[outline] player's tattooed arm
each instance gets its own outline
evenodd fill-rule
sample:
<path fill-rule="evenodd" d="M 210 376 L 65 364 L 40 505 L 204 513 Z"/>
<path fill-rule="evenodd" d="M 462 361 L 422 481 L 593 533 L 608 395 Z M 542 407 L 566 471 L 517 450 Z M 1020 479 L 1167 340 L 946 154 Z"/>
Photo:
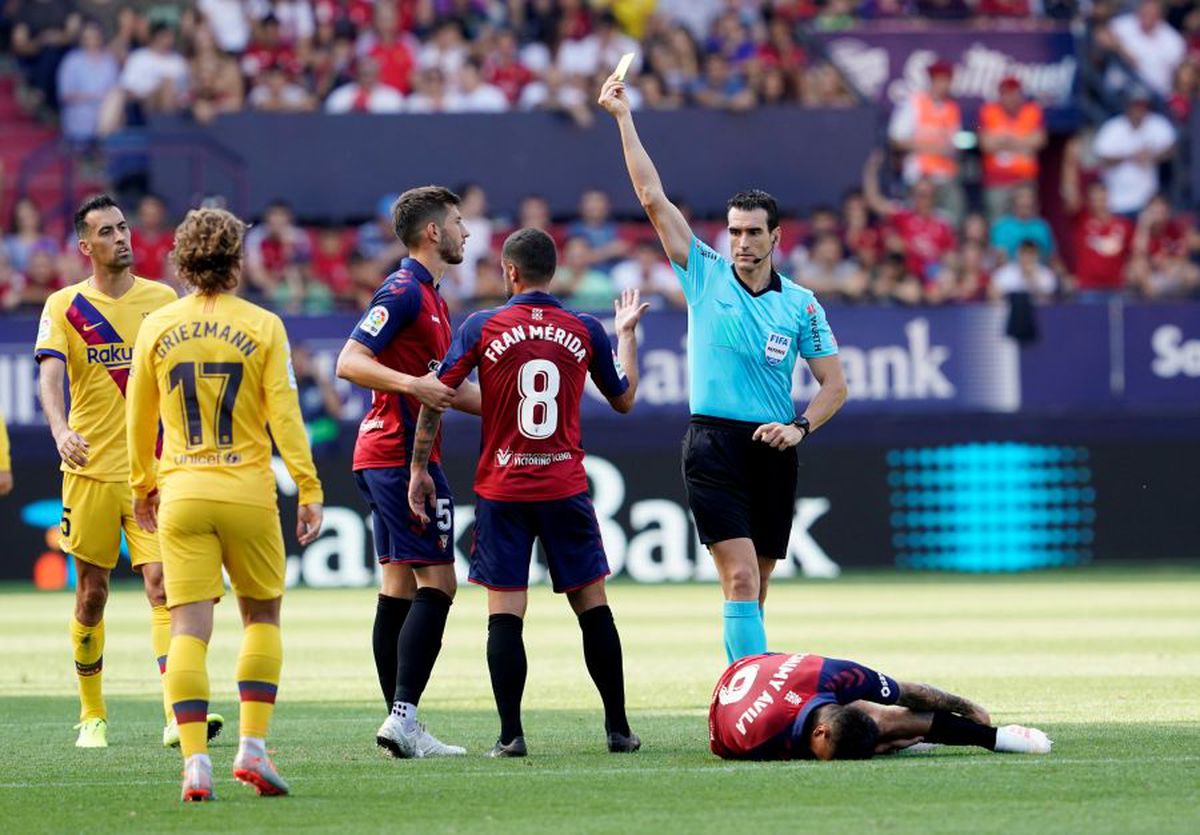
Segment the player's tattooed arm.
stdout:
<path fill-rule="evenodd" d="M 408 495 L 408 501 L 411 513 L 424 524 L 429 522 L 429 505 L 436 497 L 436 488 L 427 468 L 433 445 L 441 420 L 441 412 L 422 405 L 418 418 L 414 436 Z"/>
<path fill-rule="evenodd" d="M 939 689 L 926 684 L 899 682 L 900 692 L 897 705 L 919 711 L 931 711 L 942 710 L 957 714 L 981 724 L 990 725 L 990 716 L 983 707 L 963 697 Z"/>

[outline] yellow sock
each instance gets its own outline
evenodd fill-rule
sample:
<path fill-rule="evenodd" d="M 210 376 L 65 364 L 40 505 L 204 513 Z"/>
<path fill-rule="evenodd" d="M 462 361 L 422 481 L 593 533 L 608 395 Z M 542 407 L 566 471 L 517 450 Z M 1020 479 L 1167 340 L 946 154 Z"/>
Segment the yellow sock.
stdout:
<path fill-rule="evenodd" d="M 165 676 L 166 684 L 179 730 L 181 752 L 185 759 L 194 754 L 207 754 L 207 718 L 209 699 L 209 682 L 206 667 L 207 644 L 197 637 L 188 635 L 174 635 L 171 640 Z"/>
<path fill-rule="evenodd" d="M 81 706 L 80 722 L 95 718 L 106 719 L 106 708 L 102 692 L 102 676 L 105 629 L 103 620 L 94 626 L 88 628 L 73 617 L 70 629 L 76 673 L 78 681 Z"/>
<path fill-rule="evenodd" d="M 166 663 L 171 641 L 171 624 L 169 611 L 166 606 L 153 606 L 151 612 L 151 638 L 153 651 L 157 661 L 162 685 L 165 721 L 169 722 L 173 714 L 172 704 L 168 694 L 165 679 Z"/>
<path fill-rule="evenodd" d="M 236 669 L 240 701 L 240 724 L 239 733 L 241 737 L 265 738 L 274 707 L 282 663 L 282 643 L 279 626 L 254 622 L 246 627 Z"/>

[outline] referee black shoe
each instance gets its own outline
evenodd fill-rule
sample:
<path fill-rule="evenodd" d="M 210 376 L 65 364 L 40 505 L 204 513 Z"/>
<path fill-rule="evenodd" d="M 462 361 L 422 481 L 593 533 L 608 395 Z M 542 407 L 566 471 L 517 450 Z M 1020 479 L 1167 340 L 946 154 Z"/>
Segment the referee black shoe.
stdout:
<path fill-rule="evenodd" d="M 489 753 L 489 757 L 494 758 L 507 758 L 526 757 L 528 753 L 525 741 L 523 736 L 517 736 L 509 743 L 505 744 L 499 738 L 493 748 Z"/>
<path fill-rule="evenodd" d="M 607 744 L 609 752 L 614 753 L 630 753 L 638 751 L 642 744 L 639 736 L 631 731 L 629 735 L 626 735 L 615 732 L 609 731 L 607 735 Z"/>

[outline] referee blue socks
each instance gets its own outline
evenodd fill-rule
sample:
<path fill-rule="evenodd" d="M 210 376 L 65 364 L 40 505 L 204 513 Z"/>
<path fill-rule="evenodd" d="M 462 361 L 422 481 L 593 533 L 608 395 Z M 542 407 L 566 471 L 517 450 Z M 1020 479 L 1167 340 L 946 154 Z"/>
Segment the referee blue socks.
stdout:
<path fill-rule="evenodd" d="M 731 663 L 743 657 L 765 653 L 767 649 L 767 641 L 761 611 L 758 600 L 724 601 L 724 639 L 728 662 Z"/>

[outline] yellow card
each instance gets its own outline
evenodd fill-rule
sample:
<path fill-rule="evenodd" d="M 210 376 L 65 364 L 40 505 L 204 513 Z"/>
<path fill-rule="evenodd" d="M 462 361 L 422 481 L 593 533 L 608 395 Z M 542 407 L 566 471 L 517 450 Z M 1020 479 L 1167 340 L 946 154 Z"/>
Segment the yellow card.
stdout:
<path fill-rule="evenodd" d="M 615 75 L 618 80 L 623 80 L 635 57 L 635 52 L 631 52 L 623 54 L 615 70 Z"/>

